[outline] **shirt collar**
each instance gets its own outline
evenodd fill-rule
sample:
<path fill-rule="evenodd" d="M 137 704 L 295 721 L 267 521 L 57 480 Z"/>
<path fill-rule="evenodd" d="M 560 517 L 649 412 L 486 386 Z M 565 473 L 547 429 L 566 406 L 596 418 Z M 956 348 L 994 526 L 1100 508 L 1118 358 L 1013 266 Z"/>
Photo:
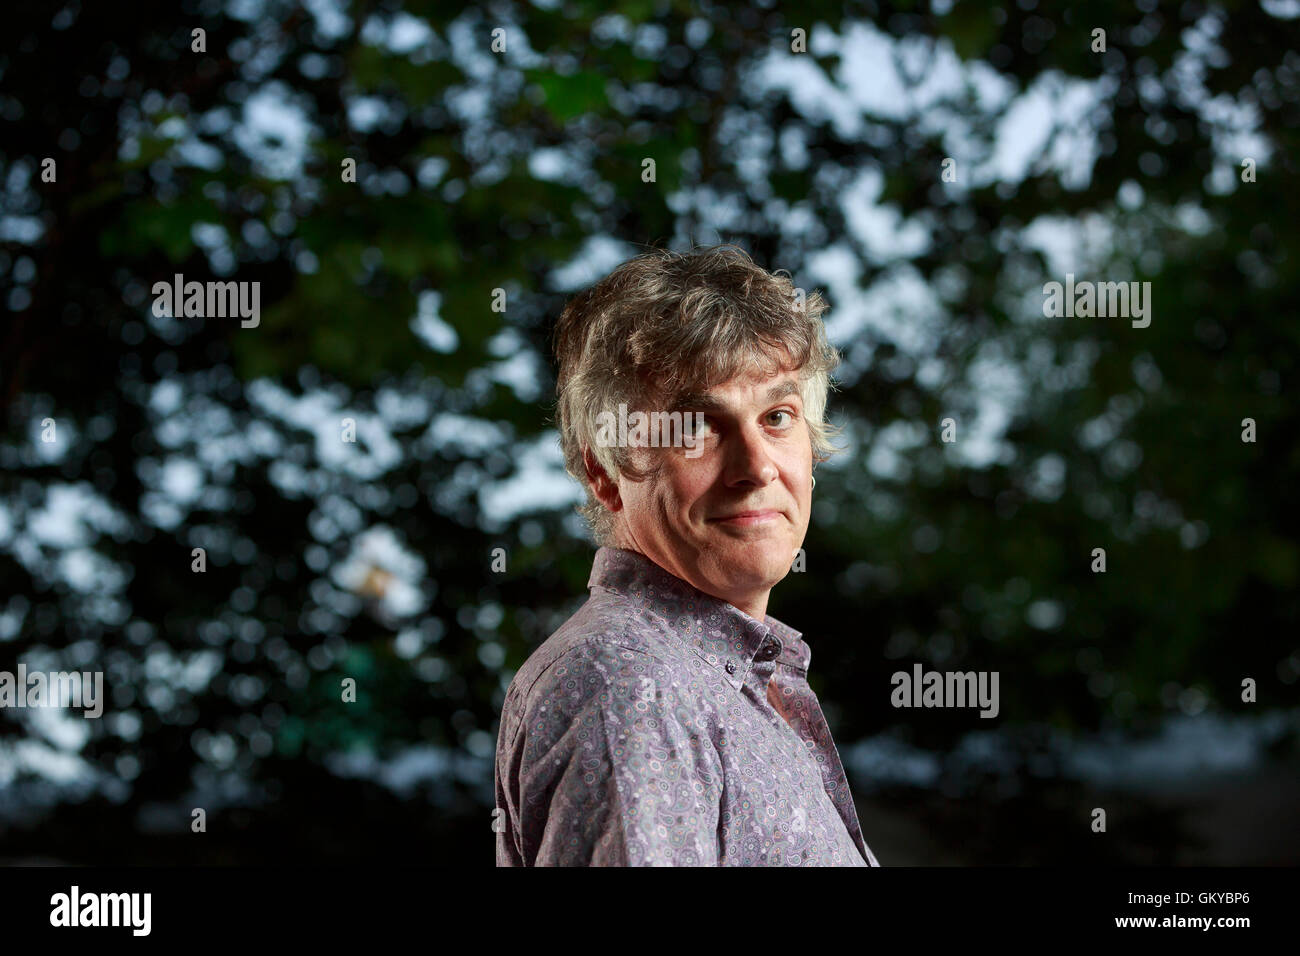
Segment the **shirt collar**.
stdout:
<path fill-rule="evenodd" d="M 738 688 L 751 668 L 765 665 L 769 675 L 773 666 L 768 656 L 778 645 L 781 653 L 774 659 L 806 675 L 811 651 L 799 632 L 768 615 L 761 622 L 725 601 L 707 594 L 668 572 L 640 553 L 620 548 L 600 547 L 596 553 L 588 585 L 589 589 L 598 587 L 625 596 L 666 621 L 672 631 L 684 640 L 700 657 L 723 671 L 729 683 Z"/>

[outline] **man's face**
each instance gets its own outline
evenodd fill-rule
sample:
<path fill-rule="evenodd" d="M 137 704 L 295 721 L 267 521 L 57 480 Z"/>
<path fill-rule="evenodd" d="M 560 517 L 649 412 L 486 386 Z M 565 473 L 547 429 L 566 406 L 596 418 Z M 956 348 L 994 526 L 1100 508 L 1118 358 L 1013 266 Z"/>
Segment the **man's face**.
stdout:
<path fill-rule="evenodd" d="M 768 590 L 787 574 L 808 528 L 811 492 L 812 450 L 796 375 L 786 372 L 737 379 L 697 394 L 676 397 L 667 403 L 692 425 L 702 412 L 705 426 L 694 434 L 690 448 L 641 448 L 630 451 L 634 465 L 657 467 L 649 477 L 637 483 L 619 474 L 616 481 L 621 505 L 615 516 L 619 544 L 641 552 L 665 570 L 761 620 L 766 612 Z"/>

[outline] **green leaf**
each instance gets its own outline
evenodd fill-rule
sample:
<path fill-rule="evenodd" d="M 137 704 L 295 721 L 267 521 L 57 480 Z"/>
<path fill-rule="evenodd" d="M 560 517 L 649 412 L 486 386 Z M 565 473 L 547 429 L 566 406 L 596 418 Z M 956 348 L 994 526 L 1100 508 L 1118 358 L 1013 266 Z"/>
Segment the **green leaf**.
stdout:
<path fill-rule="evenodd" d="M 566 76 L 543 70 L 530 70 L 525 72 L 529 80 L 538 84 L 544 93 L 546 109 L 562 123 L 589 112 L 601 111 L 609 106 L 605 90 L 606 78 L 595 71 L 581 71 Z"/>

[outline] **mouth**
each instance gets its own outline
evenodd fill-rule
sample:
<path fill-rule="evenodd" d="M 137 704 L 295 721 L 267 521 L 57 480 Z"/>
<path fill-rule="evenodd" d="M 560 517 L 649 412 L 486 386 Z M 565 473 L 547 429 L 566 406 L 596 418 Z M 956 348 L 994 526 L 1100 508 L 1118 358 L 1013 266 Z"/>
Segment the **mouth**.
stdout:
<path fill-rule="evenodd" d="M 758 525 L 777 520 L 782 516 L 782 512 L 771 509 L 742 511 L 709 519 L 709 522 L 728 526 L 743 527 Z"/>

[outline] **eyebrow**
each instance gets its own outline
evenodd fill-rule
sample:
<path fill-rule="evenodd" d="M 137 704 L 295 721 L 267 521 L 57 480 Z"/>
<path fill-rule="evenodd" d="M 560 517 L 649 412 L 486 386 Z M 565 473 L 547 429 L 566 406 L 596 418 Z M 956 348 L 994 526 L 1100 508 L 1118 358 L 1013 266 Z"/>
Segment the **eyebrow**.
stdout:
<path fill-rule="evenodd" d="M 725 410 L 727 406 L 715 396 L 700 392 L 684 392 L 679 395 L 673 403 L 675 409 L 681 410 L 685 409 L 715 411 Z M 773 403 L 791 395 L 801 394 L 797 383 L 789 378 L 770 387 L 766 392 L 764 397 L 766 403 Z"/>

